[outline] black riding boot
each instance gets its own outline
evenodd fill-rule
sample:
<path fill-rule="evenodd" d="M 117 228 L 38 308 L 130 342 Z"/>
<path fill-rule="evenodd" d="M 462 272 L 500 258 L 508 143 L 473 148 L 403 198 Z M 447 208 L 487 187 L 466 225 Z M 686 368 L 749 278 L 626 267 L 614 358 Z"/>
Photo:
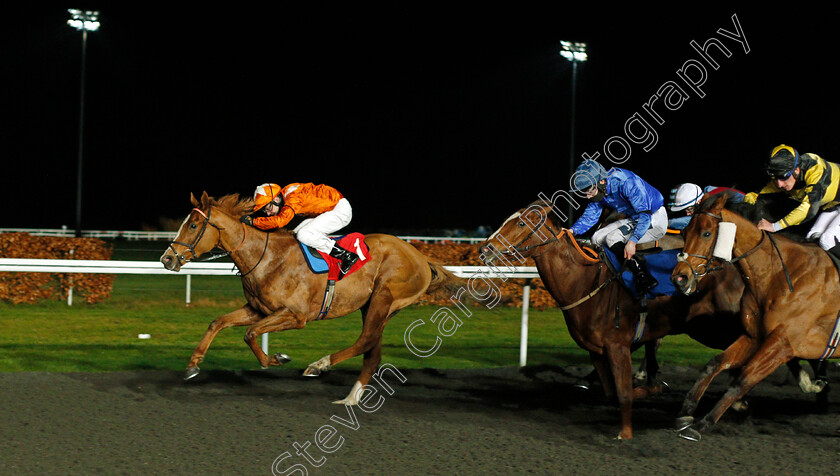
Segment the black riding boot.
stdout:
<path fill-rule="evenodd" d="M 647 292 L 649 291 L 658 285 L 658 281 L 648 272 L 643 262 L 643 258 L 639 257 L 634 257 L 627 261 L 626 266 L 633 274 L 638 288 L 640 291 Z"/>
<path fill-rule="evenodd" d="M 616 256 L 620 262 L 624 263 L 624 266 L 633 274 L 637 289 L 645 293 L 658 285 L 658 281 L 649 274 L 643 262 L 644 258 L 638 255 L 625 262 L 623 258 L 625 243 L 617 243 L 609 248 Z"/>
<path fill-rule="evenodd" d="M 347 250 L 342 248 L 336 244 L 330 251 L 329 255 L 340 260 L 341 261 L 340 268 L 342 274 L 346 274 L 350 269 L 358 260 L 358 255 Z"/>

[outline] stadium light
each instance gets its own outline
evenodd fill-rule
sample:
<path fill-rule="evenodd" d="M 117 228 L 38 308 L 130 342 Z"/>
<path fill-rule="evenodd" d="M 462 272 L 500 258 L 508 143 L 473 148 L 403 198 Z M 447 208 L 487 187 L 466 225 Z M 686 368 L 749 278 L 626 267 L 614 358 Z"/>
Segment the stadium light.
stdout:
<path fill-rule="evenodd" d="M 68 11 L 71 15 L 71 19 L 67 20 L 67 24 L 78 30 L 93 31 L 99 30 L 100 22 L 98 21 L 99 11 L 84 11 L 76 9 L 68 9 Z"/>
<path fill-rule="evenodd" d="M 570 146 L 569 169 L 569 177 L 573 175 L 575 168 L 575 147 L 576 101 L 576 95 L 578 70 L 577 69 L 578 63 L 588 61 L 587 43 L 578 42 L 560 41 L 561 46 L 560 55 L 569 60 L 572 64 L 571 103 L 570 130 Z M 568 212 L 569 220 L 572 221 L 573 208 L 571 202 L 568 207 Z"/>
<path fill-rule="evenodd" d="M 81 76 L 80 83 L 80 106 L 77 175 L 76 225 L 75 237 L 81 237 L 82 183 L 83 146 L 84 126 L 85 84 L 87 31 L 97 31 L 101 25 L 98 19 L 99 11 L 86 11 L 75 9 L 67 9 L 71 16 L 67 23 L 68 25 L 82 32 Z"/>

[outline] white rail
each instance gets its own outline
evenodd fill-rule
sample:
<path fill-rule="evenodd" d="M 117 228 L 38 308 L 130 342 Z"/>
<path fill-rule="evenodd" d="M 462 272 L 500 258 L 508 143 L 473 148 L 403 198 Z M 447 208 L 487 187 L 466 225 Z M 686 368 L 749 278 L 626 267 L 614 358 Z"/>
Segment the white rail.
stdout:
<path fill-rule="evenodd" d="M 82 237 L 95 238 L 118 239 L 154 241 L 160 240 L 165 241 L 175 240 L 177 231 L 129 231 L 107 230 L 81 230 Z M 438 243 L 445 242 L 478 243 L 483 242 L 486 238 L 476 237 L 417 236 L 398 236 L 403 240 L 411 242 Z M 73 238 L 76 231 L 68 229 L 40 229 L 18 228 L 0 228 L 0 233 L 26 233 L 35 236 L 45 236 Z"/>
<path fill-rule="evenodd" d="M 0 258 L 0 272 L 86 273 L 103 274 L 119 274 L 174 275 L 172 271 L 166 270 L 160 262 L 154 261 L 71 260 Z M 521 318 L 520 357 L 520 366 L 525 366 L 527 357 L 527 341 L 528 313 L 530 301 L 530 279 L 540 277 L 535 267 L 494 268 L 486 266 L 444 266 L 458 277 L 469 278 L 482 274 L 490 278 L 525 278 L 527 283 L 523 286 L 523 300 Z M 227 275 L 234 276 L 239 272 L 231 263 L 209 262 L 193 262 L 182 266 L 180 273 L 186 276 L 186 306 L 191 303 L 191 275 Z M 263 334 L 262 349 L 268 354 L 268 334 Z M 68 305 L 72 305 L 72 288 L 68 300 Z"/>

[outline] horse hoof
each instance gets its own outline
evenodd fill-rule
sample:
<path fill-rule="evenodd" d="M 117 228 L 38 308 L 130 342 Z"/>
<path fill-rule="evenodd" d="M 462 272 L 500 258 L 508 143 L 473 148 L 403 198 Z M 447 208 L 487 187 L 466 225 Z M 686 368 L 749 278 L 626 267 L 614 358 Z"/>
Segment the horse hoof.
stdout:
<path fill-rule="evenodd" d="M 675 424 L 675 431 L 682 431 L 686 429 L 691 426 L 694 422 L 694 416 L 684 416 L 676 419 Z"/>
<path fill-rule="evenodd" d="M 189 380 L 195 377 L 199 374 L 200 370 L 198 367 L 191 367 L 187 369 L 185 373 L 184 380 Z"/>
<path fill-rule="evenodd" d="M 738 400 L 731 405 L 732 410 L 736 411 L 737 412 L 744 412 L 749 410 L 749 405 L 747 401 L 743 400 Z"/>
<path fill-rule="evenodd" d="M 307 367 L 304 371 L 302 375 L 306 377 L 319 377 L 321 374 L 321 370 L 317 368 L 311 367 Z"/>
<path fill-rule="evenodd" d="M 690 428 L 686 428 L 679 433 L 679 437 L 687 440 L 694 441 L 700 441 L 701 437 L 700 432 L 693 428 L 689 427 Z"/>
<path fill-rule="evenodd" d="M 274 359 L 278 362 L 278 365 L 283 365 L 291 361 L 292 359 L 287 355 L 282 353 L 278 353 L 274 355 Z"/>

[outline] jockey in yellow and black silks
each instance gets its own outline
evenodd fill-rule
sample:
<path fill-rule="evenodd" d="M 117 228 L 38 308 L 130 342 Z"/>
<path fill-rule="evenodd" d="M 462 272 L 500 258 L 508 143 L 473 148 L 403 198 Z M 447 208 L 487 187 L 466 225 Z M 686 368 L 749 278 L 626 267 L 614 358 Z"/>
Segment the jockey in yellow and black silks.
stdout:
<path fill-rule="evenodd" d="M 840 183 L 840 165 L 827 161 L 812 153 L 799 154 L 793 147 L 782 144 L 773 149 L 765 165 L 765 170 L 771 181 L 758 192 L 748 193 L 744 201 L 753 205 L 760 195 L 783 192 L 789 197 L 800 204 L 780 220 L 772 223 L 762 219 L 757 226 L 764 231 L 774 232 L 799 224 L 816 217 L 816 220 L 807 234 L 808 239 L 819 239 L 820 246 L 828 251 L 840 241 L 840 216 L 838 190 Z"/>

